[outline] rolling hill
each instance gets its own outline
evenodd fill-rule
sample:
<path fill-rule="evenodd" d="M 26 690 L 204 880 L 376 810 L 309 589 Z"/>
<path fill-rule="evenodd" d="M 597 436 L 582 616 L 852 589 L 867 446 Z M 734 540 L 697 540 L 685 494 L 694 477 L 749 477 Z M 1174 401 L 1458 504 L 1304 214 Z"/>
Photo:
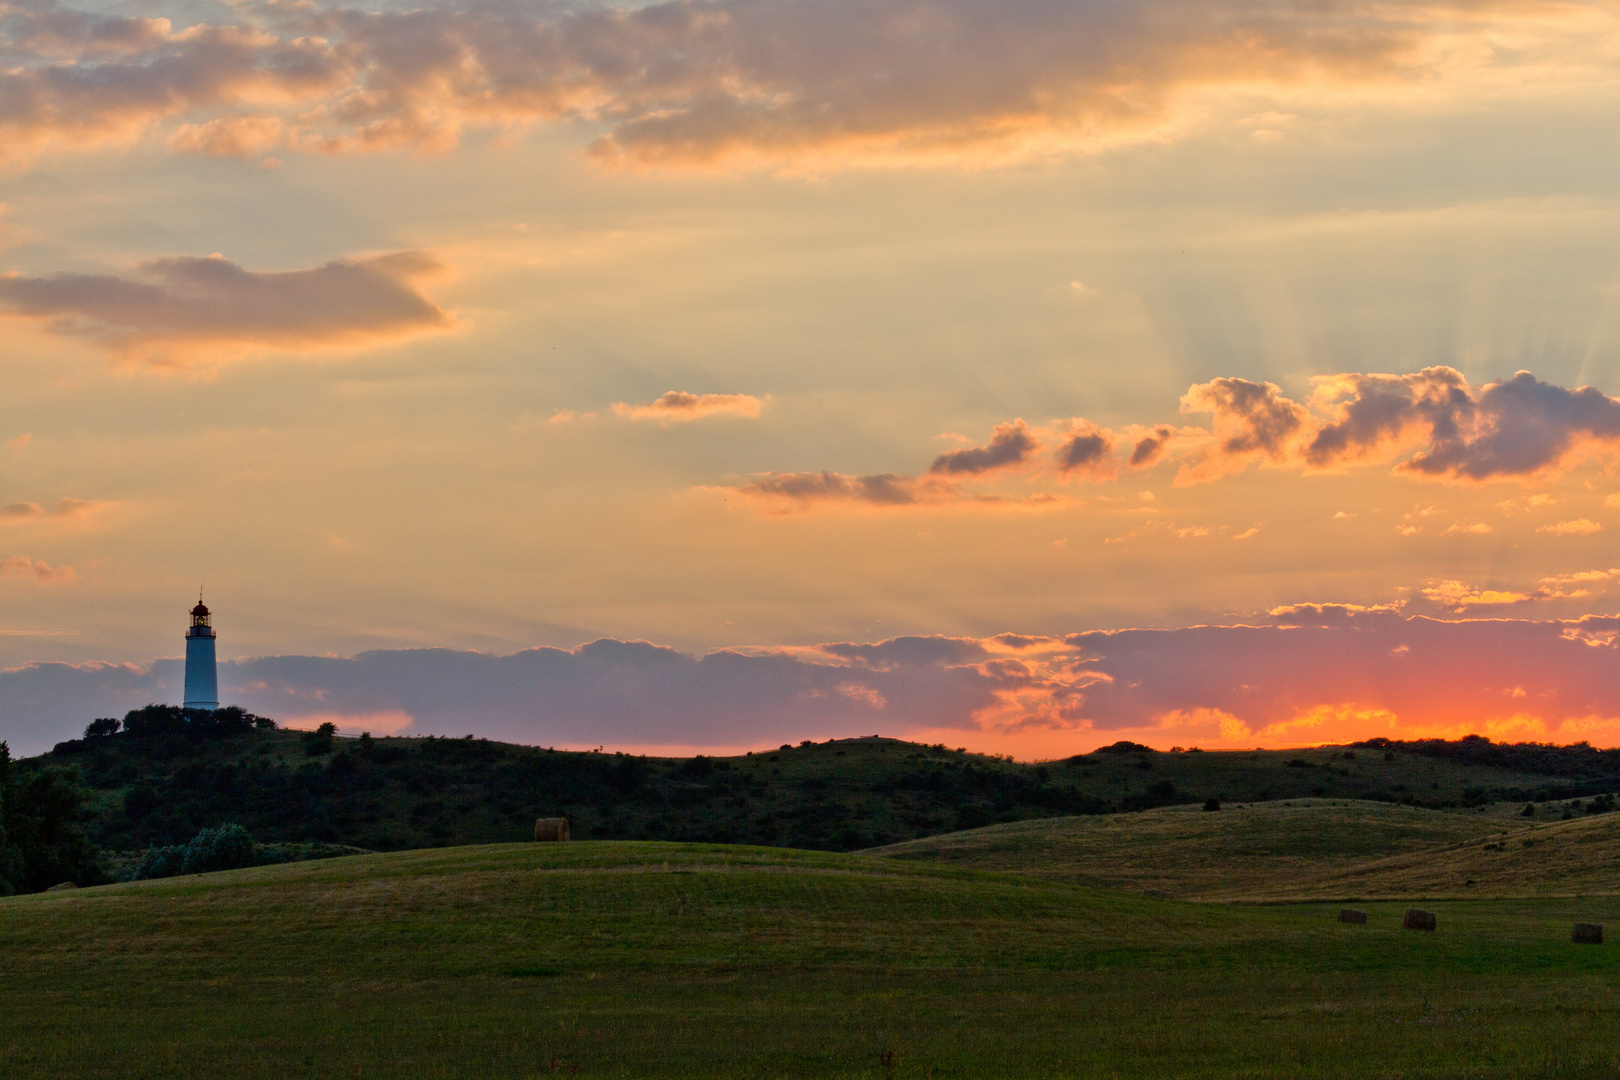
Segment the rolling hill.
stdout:
<path fill-rule="evenodd" d="M 1372 904 L 1367 927 L 1336 924 L 1333 907 L 1200 905 L 1019 876 L 860 855 L 673 843 L 588 842 L 450 848 L 372 855 L 0 899 L 0 1073 L 9 1078 L 374 1077 L 1055 1077 L 1593 1077 L 1620 1054 L 1620 949 L 1571 945 L 1571 921 L 1620 921 L 1620 899 L 1439 903 L 1437 933 L 1402 932 L 1399 904 Z"/>
<path fill-rule="evenodd" d="M 404 738 L 338 739 L 250 724 L 194 724 L 174 710 L 155 709 L 131 730 L 61 743 L 50 753 L 18 762 L 19 772 L 60 766 L 77 770 L 92 790 L 91 838 L 105 849 L 128 851 L 184 842 L 201 829 L 235 821 L 266 842 L 317 842 L 383 850 L 522 840 L 538 816 L 566 815 L 579 838 L 744 843 L 848 851 L 988 825 L 1062 816 L 1111 814 L 1219 800 L 1253 802 L 1323 798 L 1453 808 L 1567 799 L 1620 789 L 1620 754 L 1583 747 L 1504 747 L 1477 740 L 1281 751 L 1155 752 L 1126 744 L 1059 761 L 1029 764 L 878 737 L 811 743 L 729 758 L 660 758 L 560 751 L 474 739 Z"/>

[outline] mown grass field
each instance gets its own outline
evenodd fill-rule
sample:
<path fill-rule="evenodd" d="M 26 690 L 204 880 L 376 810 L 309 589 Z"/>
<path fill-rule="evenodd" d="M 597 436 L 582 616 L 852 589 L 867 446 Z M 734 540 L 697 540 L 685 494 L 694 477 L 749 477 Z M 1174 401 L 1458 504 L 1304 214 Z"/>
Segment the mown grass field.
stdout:
<path fill-rule="evenodd" d="M 1186 899 L 1331 898 L 1369 895 L 1355 872 L 1387 857 L 1411 856 L 1413 863 L 1441 872 L 1447 863 L 1433 854 L 1475 841 L 1493 842 L 1539 829 L 1534 824 L 1473 811 L 1447 812 L 1358 800 L 1303 799 L 1269 803 L 1227 804 L 1219 812 L 1204 812 L 1201 807 L 1171 807 L 1124 815 L 1055 818 L 1003 824 L 873 849 L 867 854 L 1036 876 L 1044 879 L 1141 891 L 1155 888 Z"/>
<path fill-rule="evenodd" d="M 1572 921 L 1620 922 L 1620 898 L 1439 902 L 1436 934 L 1401 931 L 1401 903 L 1372 904 L 1368 927 L 1338 925 L 1333 905 L 1203 905 L 1036 878 L 862 855 L 644 842 L 588 842 L 563 845 L 504 845 L 382 854 L 0 900 L 0 1075 L 11 1077 L 532 1077 L 556 1075 L 662 1077 L 1595 1077 L 1620 1072 L 1620 947 L 1570 945 Z"/>
<path fill-rule="evenodd" d="M 1620 894 L 1620 813 L 1546 822 L 1477 811 L 1432 810 L 1364 801 L 1311 799 L 1227 806 L 1214 814 L 1192 807 L 1171 807 L 1127 815 L 1058 818 L 1003 824 L 873 849 L 867 854 L 1136 891 L 1157 890 L 1184 899 L 1267 902 L 1348 899 L 1561 897 Z"/>

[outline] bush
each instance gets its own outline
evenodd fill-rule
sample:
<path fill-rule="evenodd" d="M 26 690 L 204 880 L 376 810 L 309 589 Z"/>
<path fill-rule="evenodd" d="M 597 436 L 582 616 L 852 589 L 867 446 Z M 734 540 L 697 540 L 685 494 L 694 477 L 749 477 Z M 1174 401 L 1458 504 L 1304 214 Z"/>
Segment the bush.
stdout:
<path fill-rule="evenodd" d="M 1219 799 L 1215 798 L 1209 798 L 1205 801 L 1203 809 L 1207 812 L 1212 812 L 1221 810 L 1221 804 Z"/>
<path fill-rule="evenodd" d="M 121 721 L 116 718 L 99 718 L 92 721 L 85 729 L 84 737 L 88 739 L 112 736 L 118 732 L 121 726 Z"/>
<path fill-rule="evenodd" d="M 253 839 L 246 829 L 239 824 L 228 823 L 200 831 L 186 846 L 180 871 L 183 875 L 241 868 L 252 865 L 254 860 Z"/>
<path fill-rule="evenodd" d="M 167 878 L 180 874 L 186 850 L 185 846 L 170 846 L 164 847 L 150 846 L 142 856 L 136 868 L 134 876 L 135 880 L 145 880 Z"/>
<path fill-rule="evenodd" d="M 1534 803 L 1526 803 L 1521 813 L 1521 816 L 1528 818 L 1534 817 L 1536 810 Z"/>

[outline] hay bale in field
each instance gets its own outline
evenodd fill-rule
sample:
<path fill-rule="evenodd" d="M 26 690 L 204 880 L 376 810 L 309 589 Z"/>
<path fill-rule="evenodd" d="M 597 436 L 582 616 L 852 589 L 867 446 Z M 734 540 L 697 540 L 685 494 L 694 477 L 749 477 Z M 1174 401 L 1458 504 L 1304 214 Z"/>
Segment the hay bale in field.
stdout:
<path fill-rule="evenodd" d="M 1343 908 L 1338 915 L 1338 922 L 1343 923 L 1361 925 L 1366 925 L 1368 921 L 1368 914 L 1364 911 L 1355 909 Z"/>
<path fill-rule="evenodd" d="M 50 887 L 44 890 L 48 892 L 57 892 L 77 889 L 76 883 L 70 881 L 66 881 Z"/>
<path fill-rule="evenodd" d="M 1404 915 L 1403 928 L 1410 929 L 1432 931 L 1436 929 L 1437 921 L 1435 913 L 1410 908 Z"/>
<path fill-rule="evenodd" d="M 539 842 L 560 842 L 569 840 L 569 827 L 567 818 L 539 818 L 536 822 L 534 832 L 534 841 Z"/>
<path fill-rule="evenodd" d="M 1602 944 L 1603 940 L 1603 928 L 1601 924 L 1575 923 L 1573 929 L 1571 939 L 1573 943 Z"/>

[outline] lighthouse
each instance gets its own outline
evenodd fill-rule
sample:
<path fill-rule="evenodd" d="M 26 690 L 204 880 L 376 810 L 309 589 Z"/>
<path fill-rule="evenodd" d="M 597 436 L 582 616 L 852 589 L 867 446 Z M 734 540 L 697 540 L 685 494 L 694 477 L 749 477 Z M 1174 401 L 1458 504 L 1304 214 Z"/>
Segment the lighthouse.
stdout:
<path fill-rule="evenodd" d="M 184 708 L 214 710 L 219 708 L 218 697 L 215 647 L 216 637 L 210 623 L 210 613 L 199 597 L 199 602 L 191 611 L 191 623 L 186 636 L 186 659 L 184 693 Z"/>

